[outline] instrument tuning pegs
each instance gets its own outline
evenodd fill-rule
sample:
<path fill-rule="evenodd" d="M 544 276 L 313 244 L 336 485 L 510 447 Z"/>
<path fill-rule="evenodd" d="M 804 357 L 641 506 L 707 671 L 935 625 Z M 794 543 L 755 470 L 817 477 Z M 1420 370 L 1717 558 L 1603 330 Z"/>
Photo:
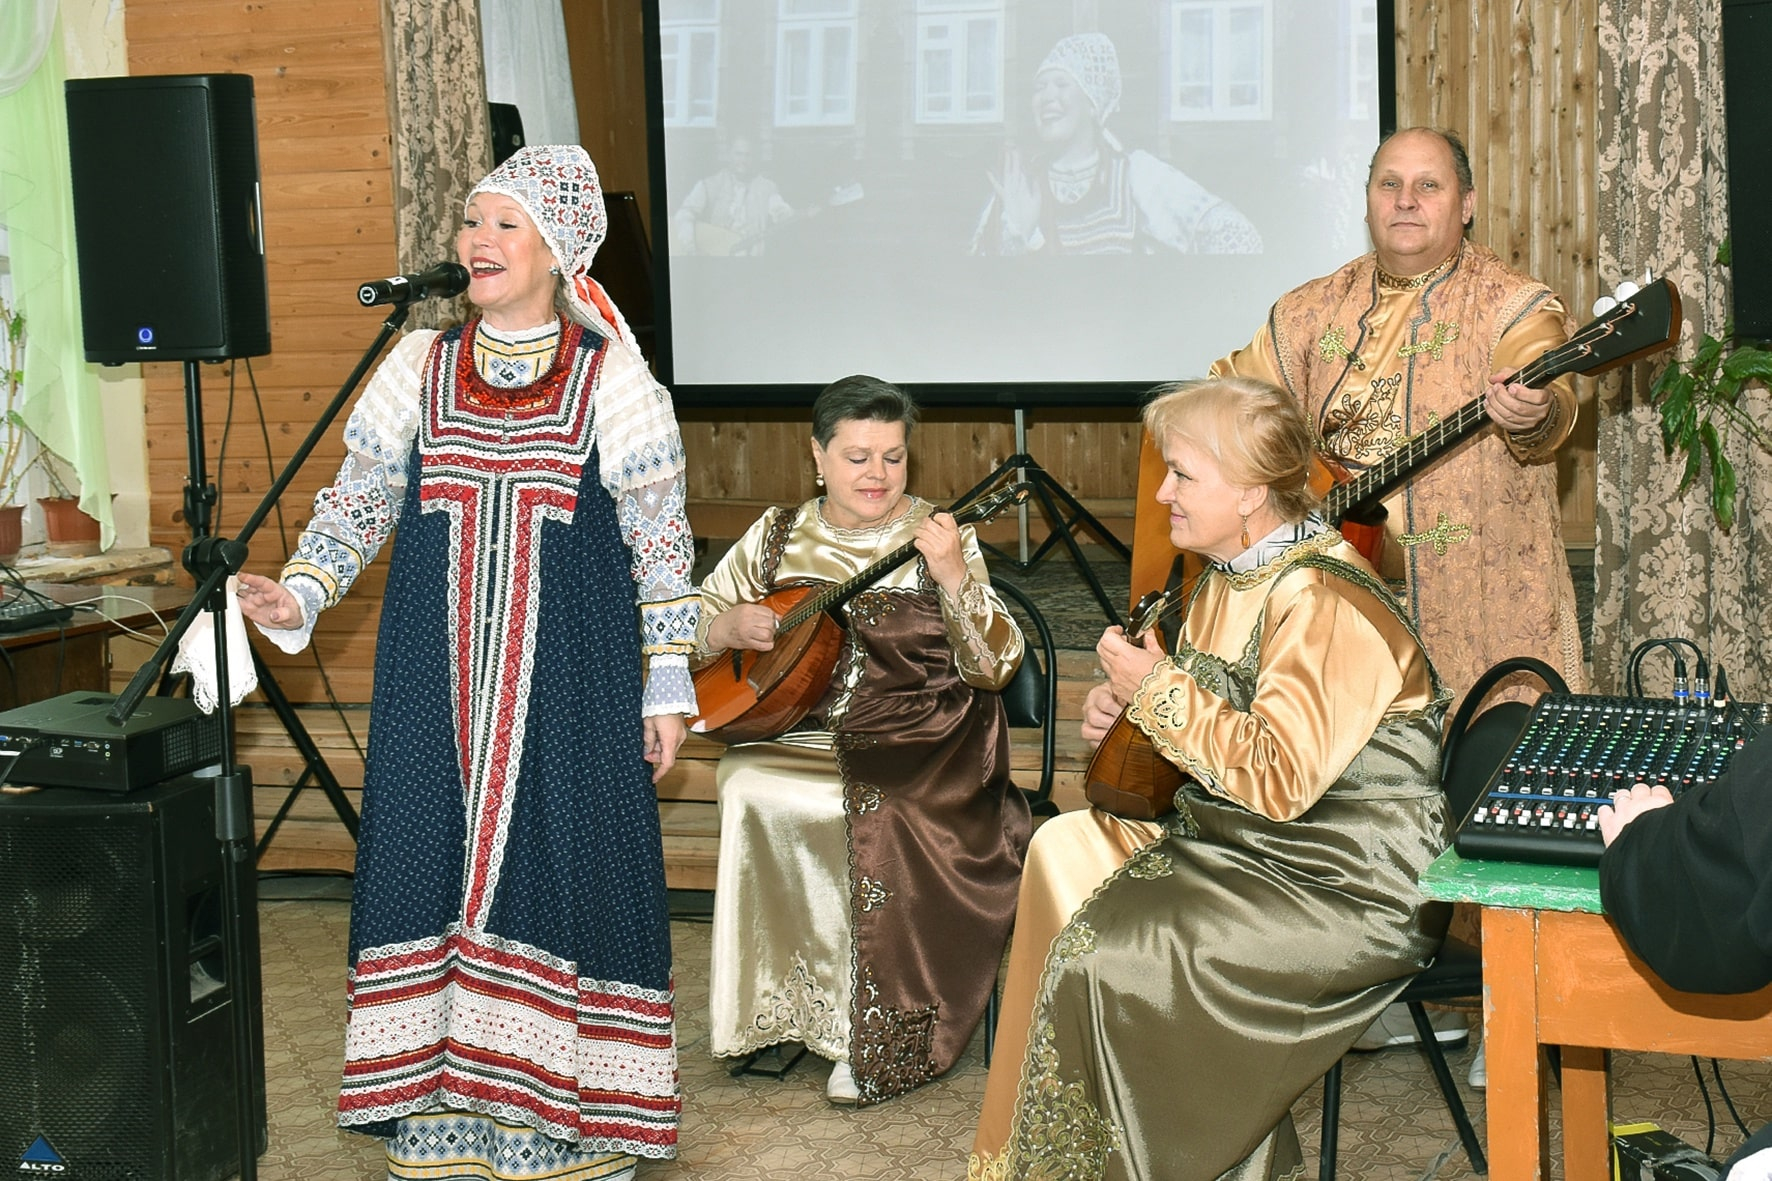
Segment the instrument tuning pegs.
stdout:
<path fill-rule="evenodd" d="M 1593 306 L 1593 315 L 1597 318 L 1603 316 L 1617 306 L 1618 301 L 1610 296 L 1602 296 L 1596 300 Z"/>

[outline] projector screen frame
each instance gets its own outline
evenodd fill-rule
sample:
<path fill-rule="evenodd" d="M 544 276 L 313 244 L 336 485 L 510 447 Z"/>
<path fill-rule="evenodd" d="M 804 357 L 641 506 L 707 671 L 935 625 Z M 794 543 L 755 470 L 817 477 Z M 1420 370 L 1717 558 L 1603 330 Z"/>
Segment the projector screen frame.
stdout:
<path fill-rule="evenodd" d="M 672 269 L 668 238 L 671 214 L 666 161 L 666 129 L 664 124 L 660 0 L 642 0 L 649 194 L 654 245 L 652 274 L 656 356 L 652 358 L 657 377 L 670 391 L 678 408 L 767 410 L 809 407 L 826 383 L 678 383 L 675 379 L 673 320 L 671 309 Z M 877 375 L 898 382 L 925 407 L 997 409 L 1140 407 L 1159 382 L 1140 381 L 1068 382 L 983 381 L 955 382 L 901 381 L 889 372 Z M 1395 0 L 1375 0 L 1377 113 L 1380 138 L 1397 127 Z M 846 375 L 832 372 L 830 381 Z"/>

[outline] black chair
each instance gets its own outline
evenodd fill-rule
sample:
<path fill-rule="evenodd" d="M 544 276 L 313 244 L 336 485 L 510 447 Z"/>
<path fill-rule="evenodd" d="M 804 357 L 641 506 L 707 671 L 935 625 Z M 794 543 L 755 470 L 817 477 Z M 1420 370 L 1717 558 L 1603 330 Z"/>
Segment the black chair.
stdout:
<path fill-rule="evenodd" d="M 1019 609 L 1033 629 L 1024 657 L 1015 675 L 1001 693 L 1007 724 L 1014 728 L 1039 728 L 1043 731 L 1040 779 L 1035 789 L 1021 789 L 1035 815 L 1055 816 L 1059 810 L 1050 799 L 1054 775 L 1057 702 L 1056 645 L 1049 625 L 1031 597 L 1019 587 L 1007 581 L 992 577 L 992 587 Z"/>
<path fill-rule="evenodd" d="M 1524 672 L 1534 674 L 1554 693 L 1569 692 L 1558 671 L 1534 657 L 1515 657 L 1498 663 L 1479 677 L 1446 727 L 1441 760 L 1441 781 L 1454 827 L 1461 823 L 1525 728 L 1532 706 L 1522 701 L 1502 702 L 1472 719 L 1482 701 L 1500 681 Z M 1480 951 L 1459 939 L 1448 938 L 1425 970 L 1411 980 L 1396 1000 L 1406 1005 L 1471 1165 L 1478 1174 L 1487 1174 L 1487 1161 L 1425 1009 L 1424 1002 L 1482 1002 L 1482 971 Z M 1322 1129 L 1318 1181 L 1335 1178 L 1342 1064 L 1338 1061 L 1324 1076 Z"/>
<path fill-rule="evenodd" d="M 1034 630 L 1018 670 L 1001 695 L 1009 727 L 1042 729 L 1041 773 L 1036 789 L 1020 788 L 1036 816 L 1054 816 L 1059 810 L 1050 798 L 1054 773 L 1057 712 L 1056 646 L 1049 625 L 1031 597 L 1018 586 L 993 576 L 992 585 L 1002 597 L 1014 604 Z M 998 995 L 993 983 L 984 1018 L 986 1066 L 990 1065 L 998 1017 Z"/>

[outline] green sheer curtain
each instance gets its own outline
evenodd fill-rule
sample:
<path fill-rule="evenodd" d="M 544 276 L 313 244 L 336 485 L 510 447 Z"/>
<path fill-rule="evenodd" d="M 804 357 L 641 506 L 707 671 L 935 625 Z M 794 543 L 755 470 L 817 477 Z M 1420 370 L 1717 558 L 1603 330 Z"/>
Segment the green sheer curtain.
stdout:
<path fill-rule="evenodd" d="M 81 486 L 81 507 L 101 523 L 101 544 L 108 548 L 114 540 L 109 465 L 104 436 L 100 383 L 83 358 L 63 83 L 64 79 L 59 22 L 45 16 L 36 0 L 0 0 L 0 93 L 9 79 L 17 88 L 0 94 L 0 223 L 7 227 L 15 304 L 26 323 L 25 396 L 21 414 L 41 443 L 72 466 Z"/>

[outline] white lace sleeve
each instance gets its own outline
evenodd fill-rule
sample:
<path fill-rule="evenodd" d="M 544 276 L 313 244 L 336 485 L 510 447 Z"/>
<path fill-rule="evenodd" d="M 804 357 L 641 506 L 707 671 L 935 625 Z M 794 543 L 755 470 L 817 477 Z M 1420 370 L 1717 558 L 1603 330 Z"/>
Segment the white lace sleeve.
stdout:
<path fill-rule="evenodd" d="M 305 619 L 301 628 L 264 633 L 286 652 L 305 647 L 319 612 L 339 601 L 394 531 L 407 488 L 409 453 L 416 433 L 423 368 L 436 332 L 416 330 L 401 340 L 373 374 L 349 416 L 343 433 L 348 453 L 333 483 L 315 496 L 314 513 L 279 577 L 303 605 Z"/>
<path fill-rule="evenodd" d="M 599 376 L 598 427 L 603 481 L 614 499 L 622 534 L 631 554 L 631 570 L 639 602 L 642 651 L 649 667 L 641 715 L 698 712 L 687 659 L 695 644 L 701 599 L 690 581 L 694 548 L 686 513 L 681 439 L 676 429 L 668 394 L 654 381 L 639 356 L 611 341 Z"/>

